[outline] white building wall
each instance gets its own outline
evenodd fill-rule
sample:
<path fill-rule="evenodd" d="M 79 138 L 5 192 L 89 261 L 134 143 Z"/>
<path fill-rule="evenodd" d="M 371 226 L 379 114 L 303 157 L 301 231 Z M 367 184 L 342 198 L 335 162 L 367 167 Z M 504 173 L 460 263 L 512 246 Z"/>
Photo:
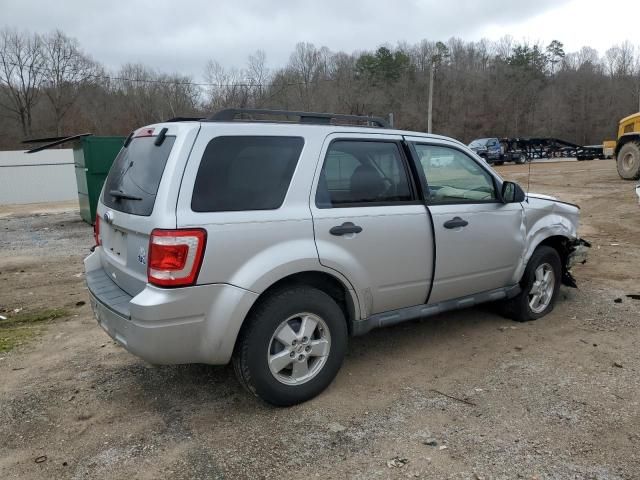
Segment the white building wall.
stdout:
<path fill-rule="evenodd" d="M 57 149 L 55 150 L 46 150 L 32 154 L 27 154 L 22 151 L 0 151 L 0 205 L 64 201 L 77 199 L 77 190 L 72 149 Z"/>

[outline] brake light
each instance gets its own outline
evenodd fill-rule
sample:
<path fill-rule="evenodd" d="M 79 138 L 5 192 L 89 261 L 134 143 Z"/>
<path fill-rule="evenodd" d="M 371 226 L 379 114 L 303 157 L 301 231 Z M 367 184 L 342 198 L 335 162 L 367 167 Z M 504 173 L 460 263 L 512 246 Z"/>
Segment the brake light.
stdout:
<path fill-rule="evenodd" d="M 101 244 L 100 229 L 100 217 L 101 216 L 97 215 L 96 216 L 94 224 L 94 237 L 96 246 L 100 246 Z"/>
<path fill-rule="evenodd" d="M 188 229 L 168 230 L 154 229 L 151 234 L 148 253 L 148 282 L 156 286 L 169 287 L 187 286 L 195 284 L 202 263 L 206 241 L 206 231 L 202 229 Z"/>
<path fill-rule="evenodd" d="M 133 138 L 148 137 L 149 137 L 153 136 L 155 128 L 142 128 L 137 130 L 134 133 Z"/>

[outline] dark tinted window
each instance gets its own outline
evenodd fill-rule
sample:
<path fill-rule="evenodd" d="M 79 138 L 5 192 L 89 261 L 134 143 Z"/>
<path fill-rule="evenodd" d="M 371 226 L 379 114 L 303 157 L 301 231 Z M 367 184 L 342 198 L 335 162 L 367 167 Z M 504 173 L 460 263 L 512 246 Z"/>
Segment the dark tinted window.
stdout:
<path fill-rule="evenodd" d="M 153 145 L 157 137 L 144 137 L 132 139 L 128 147 L 121 149 L 112 166 L 105 182 L 103 198 L 103 203 L 110 208 L 127 213 L 144 216 L 149 216 L 152 212 L 155 202 L 157 192 L 167 160 L 175 140 L 175 136 L 167 136 L 160 146 Z M 120 198 L 111 195 L 111 192 L 116 192 L 137 198 L 133 199 Z"/>
<path fill-rule="evenodd" d="M 398 145 L 392 142 L 360 141 L 337 141 L 332 143 L 327 154 L 320 176 L 316 194 L 316 205 L 320 208 L 374 204 L 386 204 L 413 200 L 406 169 Z"/>
<path fill-rule="evenodd" d="M 215 138 L 207 145 L 197 173 L 191 205 L 193 210 L 199 212 L 254 210 L 276 209 L 280 207 L 283 201 L 303 146 L 303 139 L 296 137 L 266 137 L 231 136 Z"/>

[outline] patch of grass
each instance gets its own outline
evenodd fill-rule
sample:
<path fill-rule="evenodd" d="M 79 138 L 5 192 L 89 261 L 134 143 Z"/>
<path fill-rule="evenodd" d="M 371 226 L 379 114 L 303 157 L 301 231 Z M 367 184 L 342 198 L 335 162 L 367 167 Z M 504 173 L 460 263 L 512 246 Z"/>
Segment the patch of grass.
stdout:
<path fill-rule="evenodd" d="M 64 309 L 44 309 L 38 311 L 13 314 L 5 320 L 0 320 L 0 353 L 6 352 L 25 343 L 30 339 L 41 332 L 40 326 L 45 322 L 52 320 L 69 316 L 69 312 Z"/>

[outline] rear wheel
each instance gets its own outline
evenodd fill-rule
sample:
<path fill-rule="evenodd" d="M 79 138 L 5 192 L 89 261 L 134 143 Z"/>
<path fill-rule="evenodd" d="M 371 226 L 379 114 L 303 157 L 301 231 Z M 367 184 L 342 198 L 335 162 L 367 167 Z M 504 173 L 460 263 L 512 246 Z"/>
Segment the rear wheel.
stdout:
<path fill-rule="evenodd" d="M 561 261 L 557 251 L 549 246 L 541 246 L 536 249 L 528 263 L 520 283 L 521 291 L 517 296 L 505 302 L 505 312 L 508 317 L 521 322 L 533 320 L 540 318 L 553 310 L 559 289 L 561 278 Z"/>
<path fill-rule="evenodd" d="M 261 302 L 251 314 L 241 332 L 233 359 L 236 375 L 245 388 L 269 403 L 280 406 L 287 406 L 303 402 L 316 396 L 328 386 L 337 374 L 346 352 L 348 333 L 344 314 L 333 298 L 321 291 L 307 286 L 298 286 L 275 292 Z"/>
<path fill-rule="evenodd" d="M 640 143 L 632 141 L 623 145 L 620 150 L 617 157 L 617 169 L 620 177 L 627 180 L 636 180 L 640 179 Z"/>

